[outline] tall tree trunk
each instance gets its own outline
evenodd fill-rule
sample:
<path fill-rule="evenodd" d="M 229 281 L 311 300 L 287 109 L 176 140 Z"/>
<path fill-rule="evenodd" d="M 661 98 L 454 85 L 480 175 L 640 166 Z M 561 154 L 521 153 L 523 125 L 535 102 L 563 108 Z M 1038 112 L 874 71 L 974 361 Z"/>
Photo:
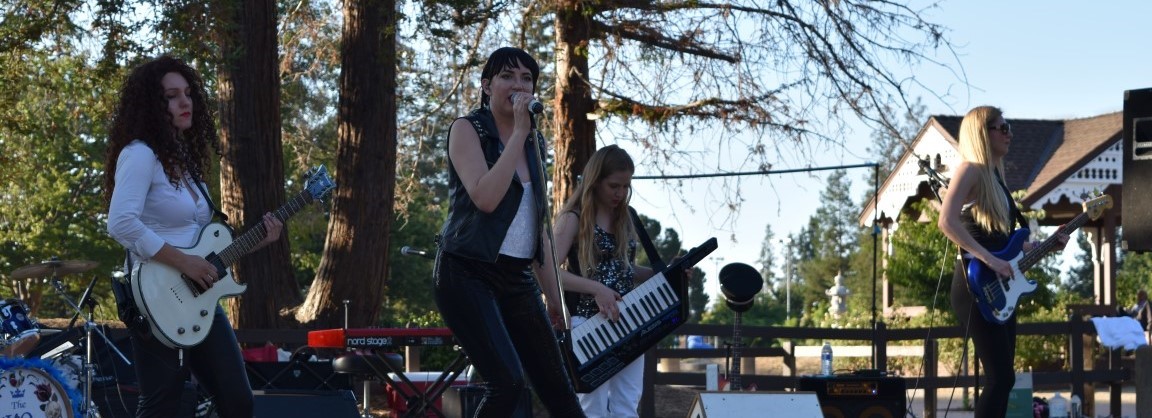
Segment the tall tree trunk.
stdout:
<path fill-rule="evenodd" d="M 556 72 L 556 95 L 554 100 L 555 118 L 553 198 L 554 207 L 558 207 L 576 190 L 578 177 L 589 159 L 596 149 L 595 122 L 586 116 L 596 108 L 587 79 L 589 67 L 587 53 L 589 34 L 589 24 L 581 13 L 583 1 L 564 0 L 559 2 L 556 20 L 557 59 Z"/>
<path fill-rule="evenodd" d="M 218 81 L 223 159 L 220 170 L 221 207 L 238 234 L 260 223 L 264 213 L 275 210 L 285 202 L 283 153 L 281 141 L 280 104 L 280 82 L 278 74 L 276 1 L 271 0 L 223 0 L 217 2 L 220 19 L 218 36 L 223 57 Z M 239 260 L 231 272 L 236 280 L 249 285 L 247 291 L 239 299 L 230 299 L 227 305 L 231 319 L 237 328 L 277 328 L 285 326 L 290 322 L 276 314 L 283 308 L 300 304 L 302 296 L 292 274 L 288 239 L 280 240 Z"/>
<path fill-rule="evenodd" d="M 396 133 L 396 40 L 395 36 L 396 0 L 348 0 L 344 10 L 344 27 L 341 46 L 342 68 L 339 83 L 338 136 L 336 178 L 337 184 L 324 253 L 319 269 L 303 305 L 297 310 L 296 319 L 313 327 L 338 327 L 342 325 L 342 300 L 350 300 L 349 325 L 355 328 L 376 325 L 386 283 L 389 258 L 389 234 L 393 213 L 397 142 Z"/>

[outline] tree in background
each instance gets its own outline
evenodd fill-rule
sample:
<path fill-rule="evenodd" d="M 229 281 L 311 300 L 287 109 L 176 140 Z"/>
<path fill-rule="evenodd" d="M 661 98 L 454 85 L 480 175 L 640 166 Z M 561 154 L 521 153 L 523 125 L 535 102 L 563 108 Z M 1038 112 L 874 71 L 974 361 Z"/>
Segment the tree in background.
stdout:
<path fill-rule="evenodd" d="M 280 111 L 280 77 L 276 28 L 278 20 L 276 2 L 272 0 L 235 1 L 218 0 L 210 3 L 218 18 L 213 34 L 222 56 L 218 67 L 216 88 L 220 114 L 220 134 L 222 158 L 220 165 L 220 209 L 229 216 L 230 223 L 240 232 L 259 224 L 264 214 L 286 204 Z M 233 279 L 250 285 L 243 296 L 226 300 L 234 326 L 242 328 L 282 328 L 295 322 L 270 313 L 298 305 L 303 299 L 292 274 L 288 240 L 281 239 L 259 251 L 238 260 L 232 271 Z M 293 225 L 288 219 L 286 229 Z"/>
<path fill-rule="evenodd" d="M 378 315 L 387 277 L 387 267 L 392 253 L 388 250 L 393 213 L 397 142 L 396 135 L 396 56 L 397 49 L 396 26 L 398 13 L 395 0 L 357 0 L 344 3 L 344 30 L 341 45 L 340 97 L 337 111 L 338 125 L 337 165 L 336 178 L 340 185 L 333 195 L 333 208 L 323 258 L 303 304 L 295 311 L 295 320 L 316 327 L 338 327 L 343 325 L 339 301 L 350 300 L 353 305 L 349 313 L 350 323 L 375 324 Z"/>
<path fill-rule="evenodd" d="M 1135 252 L 1121 251 L 1120 264 L 1116 275 L 1117 297 L 1118 304 L 1126 308 L 1132 306 L 1136 300 L 1136 294 L 1141 288 L 1152 292 L 1152 252 Z"/>
<path fill-rule="evenodd" d="M 749 154 L 745 163 L 764 170 L 779 162 L 783 147 L 803 155 L 815 144 L 843 144 L 838 138 L 821 132 L 840 132 L 835 125 L 853 116 L 875 129 L 894 131 L 895 119 L 904 114 L 890 109 L 911 107 L 905 99 L 915 75 L 898 75 L 878 61 L 882 57 L 906 64 L 939 63 L 926 52 L 950 47 L 941 26 L 925 21 L 918 10 L 901 4 L 851 1 L 812 2 L 741 0 L 718 3 L 695 2 L 561 1 L 546 3 L 555 17 L 556 79 L 555 114 L 556 144 L 553 201 L 562 201 L 576 185 L 577 176 L 596 146 L 597 119 L 614 118 L 612 127 L 633 131 L 629 139 L 652 151 L 658 171 L 665 164 L 686 167 L 702 167 L 698 154 L 681 152 L 677 147 L 688 137 L 705 136 Z M 748 133 L 751 143 L 740 143 L 737 133 Z M 738 207 L 738 189 L 731 202 Z"/>
<path fill-rule="evenodd" d="M 123 260 L 123 248 L 107 237 L 105 225 L 106 206 L 100 192 L 108 116 L 118 97 L 111 93 L 119 87 L 125 73 L 116 66 L 104 65 L 85 45 L 84 38 L 118 29 L 110 25 L 87 32 L 70 15 L 83 3 L 78 1 L 28 1 L 0 4 L 0 165 L 0 246 L 0 294 L 22 300 L 31 306 L 33 315 L 70 316 L 76 312 L 43 280 L 12 280 L 9 274 L 18 268 L 39 263 L 56 257 L 62 260 L 88 260 L 98 262 L 94 270 L 60 277 L 69 296 L 78 295 L 95 279 L 97 295 L 110 293 L 108 279 Z M 103 297 L 95 312 L 105 318 L 116 311 Z"/>
<path fill-rule="evenodd" d="M 876 130 L 872 132 L 873 144 L 866 149 L 878 165 L 878 169 L 868 174 L 868 184 L 874 184 L 874 179 L 886 179 L 895 169 L 898 162 L 910 148 L 919 131 L 924 125 L 927 120 L 925 116 L 926 108 L 921 99 L 917 99 L 901 112 L 890 109 L 886 112 L 902 115 L 902 117 L 893 119 L 895 130 Z M 868 195 L 861 200 L 866 202 L 872 195 Z M 874 193 L 875 189 L 868 192 Z"/>
<path fill-rule="evenodd" d="M 1092 252 L 1090 244 L 1087 239 L 1087 234 L 1082 231 L 1078 230 L 1074 233 L 1076 246 L 1082 255 L 1081 260 L 1066 271 L 1063 280 L 1065 288 L 1071 293 L 1085 300 L 1091 301 L 1094 295 L 1093 284 L 1095 279 L 1093 264 L 1090 260 Z M 1121 290 L 1119 279 L 1117 276 L 1117 289 Z M 1135 292 L 1133 292 L 1133 300 L 1135 300 Z"/>
<path fill-rule="evenodd" d="M 888 259 L 887 276 L 893 288 L 893 303 L 897 306 L 922 306 L 949 311 L 951 306 L 949 297 L 957 249 L 940 231 L 936 224 L 939 214 L 935 206 L 928 199 L 911 204 L 909 212 L 900 215 L 901 221 L 890 237 L 892 251 Z"/>
<path fill-rule="evenodd" d="M 801 252 L 798 270 L 802 279 L 799 295 L 812 310 L 807 313 L 815 318 L 823 318 L 829 303 L 825 291 L 834 284 L 834 279 L 838 274 L 848 278 L 847 285 L 856 295 L 860 292 L 856 273 L 850 270 L 850 261 L 858 246 L 857 240 L 861 229 L 856 222 L 856 217 L 859 211 L 849 195 L 852 181 L 846 179 L 846 170 L 836 169 L 828 176 L 826 188 L 820 193 L 820 205 L 810 218 L 797 247 Z M 794 286 L 794 298 L 798 288 Z"/>

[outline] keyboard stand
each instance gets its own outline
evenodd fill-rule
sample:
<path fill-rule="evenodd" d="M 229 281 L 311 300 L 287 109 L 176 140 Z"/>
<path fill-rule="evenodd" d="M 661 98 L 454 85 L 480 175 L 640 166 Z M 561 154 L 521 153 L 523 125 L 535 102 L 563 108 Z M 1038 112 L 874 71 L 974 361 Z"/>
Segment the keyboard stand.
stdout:
<path fill-rule="evenodd" d="M 436 406 L 436 402 L 451 385 L 463 372 L 471 362 L 462 349 L 456 346 L 457 356 L 441 373 L 435 380 L 422 389 L 415 383 L 401 370 L 397 370 L 387 362 L 383 362 L 388 370 L 373 370 L 381 380 L 390 385 L 404 397 L 407 407 L 403 417 L 426 417 L 430 411 L 440 418 L 445 418 L 443 412 Z"/>

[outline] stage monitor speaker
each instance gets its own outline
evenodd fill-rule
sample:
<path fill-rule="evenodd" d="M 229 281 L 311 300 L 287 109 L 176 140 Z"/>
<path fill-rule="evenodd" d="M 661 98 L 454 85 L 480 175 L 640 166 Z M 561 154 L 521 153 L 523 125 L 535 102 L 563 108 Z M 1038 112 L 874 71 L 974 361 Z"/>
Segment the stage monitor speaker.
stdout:
<path fill-rule="evenodd" d="M 351 391 L 345 390 L 254 390 L 254 418 L 303 417 L 348 418 L 356 418 L 360 416 L 355 398 Z"/>
<path fill-rule="evenodd" d="M 1121 212 L 1122 236 L 1121 247 L 1129 251 L 1141 252 L 1152 251 L 1152 208 L 1152 88 L 1125 91 L 1123 111 L 1123 174 L 1121 204 Z"/>
<path fill-rule="evenodd" d="M 812 376 L 800 378 L 798 390 L 815 392 L 825 418 L 903 418 L 906 413 L 906 402 L 905 383 L 903 379 L 894 377 L 830 376 Z"/>
<path fill-rule="evenodd" d="M 822 418 L 821 411 L 816 395 L 810 392 L 702 392 L 698 394 L 686 418 L 730 418 L 757 417 Z"/>

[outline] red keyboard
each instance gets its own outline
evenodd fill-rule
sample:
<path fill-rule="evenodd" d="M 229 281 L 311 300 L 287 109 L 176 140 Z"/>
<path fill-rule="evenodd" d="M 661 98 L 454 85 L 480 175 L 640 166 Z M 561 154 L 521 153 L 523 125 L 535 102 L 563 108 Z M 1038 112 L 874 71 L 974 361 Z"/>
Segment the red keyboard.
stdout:
<path fill-rule="evenodd" d="M 308 332 L 308 346 L 315 348 L 384 348 L 402 346 L 432 346 L 455 345 L 455 340 L 449 328 L 358 328 L 356 329 L 332 329 L 312 331 Z"/>

